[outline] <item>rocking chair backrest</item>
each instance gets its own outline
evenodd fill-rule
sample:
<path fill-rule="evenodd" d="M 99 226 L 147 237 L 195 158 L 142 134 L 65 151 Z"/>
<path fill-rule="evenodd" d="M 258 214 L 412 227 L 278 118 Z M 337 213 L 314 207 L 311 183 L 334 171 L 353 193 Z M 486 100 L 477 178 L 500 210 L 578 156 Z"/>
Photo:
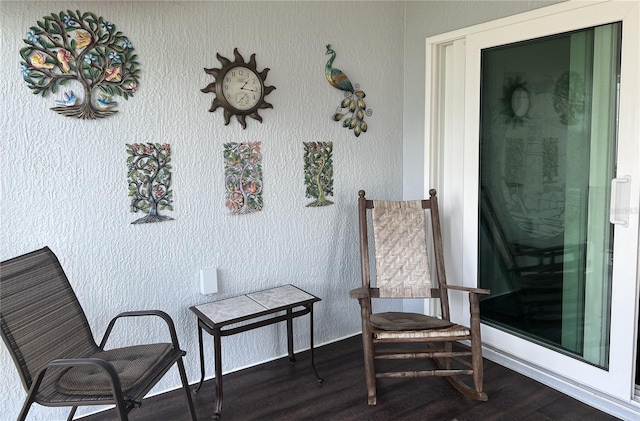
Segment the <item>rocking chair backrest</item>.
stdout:
<path fill-rule="evenodd" d="M 41 249 L 0 263 L 0 333 L 16 365 L 25 389 L 29 389 L 35 376 L 49 362 L 55 359 L 87 356 L 98 350 L 85 315 L 57 258 L 49 247 Z"/>
<path fill-rule="evenodd" d="M 372 217 L 374 238 L 376 273 L 376 286 L 379 290 L 380 297 L 401 298 L 426 298 L 431 297 L 432 283 L 427 253 L 427 246 L 425 228 L 425 216 L 421 201 L 373 201 Z"/>
<path fill-rule="evenodd" d="M 430 200 L 404 201 L 380 201 L 366 200 L 362 191 L 359 202 L 361 253 L 362 259 L 363 286 L 370 287 L 368 240 L 368 214 L 367 210 L 371 210 L 372 229 L 374 238 L 376 273 L 376 290 L 380 298 L 441 298 L 442 317 L 448 319 L 449 315 L 447 291 L 442 288 L 446 283 L 446 279 L 439 217 L 435 190 L 430 190 Z M 427 233 L 432 236 L 432 257 L 436 267 L 437 283 L 433 280 L 429 264 Z M 426 229 L 425 211 L 429 212 L 431 223 L 430 231 Z"/>

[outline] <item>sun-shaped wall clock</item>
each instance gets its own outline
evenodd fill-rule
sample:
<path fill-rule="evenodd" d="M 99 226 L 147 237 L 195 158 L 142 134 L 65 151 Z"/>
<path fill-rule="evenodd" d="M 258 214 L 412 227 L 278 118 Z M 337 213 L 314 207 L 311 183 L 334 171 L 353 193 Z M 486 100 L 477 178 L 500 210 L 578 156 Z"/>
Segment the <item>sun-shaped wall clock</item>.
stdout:
<path fill-rule="evenodd" d="M 247 64 L 236 47 L 233 52 L 235 57 L 233 62 L 217 53 L 217 58 L 222 64 L 221 68 L 204 69 L 204 71 L 214 77 L 215 81 L 200 90 L 205 93 L 216 93 L 209 112 L 214 112 L 221 106 L 224 110 L 225 125 L 229 124 L 231 116 L 234 115 L 245 130 L 247 116 L 262 122 L 262 118 L 258 113 L 259 109 L 273 108 L 272 104 L 267 102 L 263 99 L 276 88 L 272 86 L 266 86 L 265 82 L 269 68 L 258 72 L 254 53 L 251 57 Z"/>
<path fill-rule="evenodd" d="M 503 97 L 500 99 L 502 108 L 501 112 L 505 117 L 505 123 L 510 123 L 521 125 L 529 118 L 528 113 L 531 107 L 531 94 L 526 82 L 519 75 L 514 78 L 509 77 L 507 82 L 503 87 Z"/>

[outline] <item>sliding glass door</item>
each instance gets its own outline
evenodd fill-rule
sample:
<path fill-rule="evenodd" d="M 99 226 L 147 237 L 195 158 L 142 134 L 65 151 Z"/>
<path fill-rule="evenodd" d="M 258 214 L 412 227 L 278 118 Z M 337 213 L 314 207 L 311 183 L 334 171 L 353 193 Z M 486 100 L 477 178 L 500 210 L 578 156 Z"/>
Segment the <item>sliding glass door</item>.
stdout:
<path fill-rule="evenodd" d="M 556 35 L 483 49 L 481 54 L 480 133 L 480 192 L 478 280 L 481 287 L 492 289 L 493 295 L 482 302 L 482 318 L 486 323 L 604 368 L 608 366 L 609 351 L 613 230 L 605 204 L 611 203 L 610 181 L 615 178 L 618 90 L 620 55 L 621 24 L 617 22 Z"/>
<path fill-rule="evenodd" d="M 638 312 L 638 257 L 640 190 L 640 8 L 639 2 L 606 1 L 598 2 L 568 2 L 427 39 L 426 164 L 426 186 L 439 188 L 449 276 L 465 285 L 490 288 L 492 293 L 481 302 L 482 336 L 489 357 L 580 398 L 626 405 L 621 413 L 640 415 L 640 404 L 634 401 Z M 451 294 L 452 320 L 463 323 L 469 315 L 464 298 Z"/>

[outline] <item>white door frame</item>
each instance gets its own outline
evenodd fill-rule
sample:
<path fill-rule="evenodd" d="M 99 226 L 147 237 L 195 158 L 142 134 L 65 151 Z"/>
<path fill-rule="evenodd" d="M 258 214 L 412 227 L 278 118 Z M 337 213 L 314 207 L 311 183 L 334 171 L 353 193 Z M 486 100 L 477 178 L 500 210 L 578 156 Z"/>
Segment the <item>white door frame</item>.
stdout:
<path fill-rule="evenodd" d="M 610 368 L 606 371 L 483 324 L 482 333 L 487 357 L 621 418 L 637 418 L 640 414 L 640 403 L 634 401 L 634 384 L 635 338 L 638 296 L 638 208 L 640 204 L 640 117 L 639 48 L 640 5 L 638 1 L 570 1 L 427 39 L 425 126 L 425 186 L 435 186 L 440 192 L 443 220 L 443 233 L 449 246 L 445 252 L 448 264 L 449 278 L 469 286 L 477 285 L 477 246 L 478 212 L 480 52 L 482 48 L 619 21 L 623 22 L 620 112 L 618 143 L 624 153 L 618 155 L 617 177 L 631 175 L 630 214 L 629 226 L 615 230 L 611 326 L 611 349 Z M 462 322 L 469 319 L 463 295 L 452 295 L 452 319 Z"/>

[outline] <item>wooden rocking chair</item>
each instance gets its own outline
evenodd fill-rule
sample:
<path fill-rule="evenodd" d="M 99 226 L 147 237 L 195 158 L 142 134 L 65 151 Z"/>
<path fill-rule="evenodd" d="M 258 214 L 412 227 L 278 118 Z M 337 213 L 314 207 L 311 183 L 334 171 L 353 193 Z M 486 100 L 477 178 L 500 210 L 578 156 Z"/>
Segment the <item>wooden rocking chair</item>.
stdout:
<path fill-rule="evenodd" d="M 386 377 L 415 377 L 444 376 L 458 391 L 475 400 L 485 401 L 489 399 L 482 388 L 483 370 L 479 312 L 479 296 L 490 292 L 485 289 L 448 285 L 446 278 L 436 192 L 432 188 L 429 200 L 395 202 L 366 200 L 364 191 L 360 191 L 358 199 L 362 286 L 349 292 L 351 298 L 358 299 L 361 309 L 365 373 L 369 405 L 376 405 L 376 379 Z M 442 318 L 438 318 L 416 313 L 392 312 L 372 314 L 372 302 L 374 298 L 440 298 Z M 448 290 L 468 291 L 471 317 L 469 328 L 450 321 Z M 437 369 L 409 371 L 377 372 L 376 360 L 425 359 L 434 359 Z M 432 285 L 427 251 L 425 210 L 429 211 L 433 241 L 433 258 L 435 262 L 438 286 Z M 370 274 L 368 219 L 370 214 L 374 238 L 376 281 L 375 287 L 371 285 Z M 470 347 L 455 342 L 470 341 Z M 462 377 L 473 380 L 464 383 Z"/>

